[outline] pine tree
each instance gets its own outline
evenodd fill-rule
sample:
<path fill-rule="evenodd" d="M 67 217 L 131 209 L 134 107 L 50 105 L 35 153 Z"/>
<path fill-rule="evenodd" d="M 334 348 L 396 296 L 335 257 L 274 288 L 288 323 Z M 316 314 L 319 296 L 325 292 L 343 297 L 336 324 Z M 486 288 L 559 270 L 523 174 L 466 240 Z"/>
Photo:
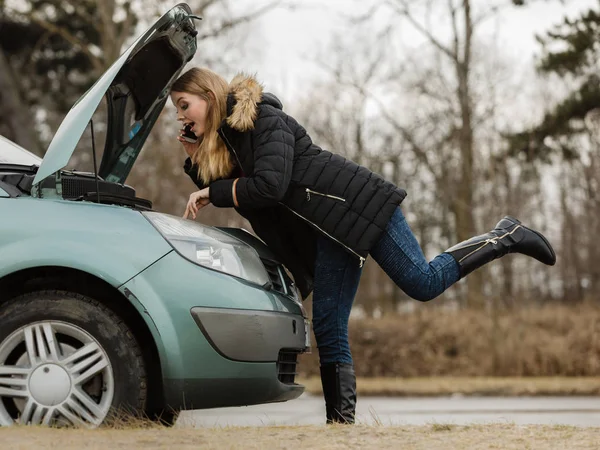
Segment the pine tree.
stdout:
<path fill-rule="evenodd" d="M 566 18 L 543 36 L 536 37 L 544 50 L 537 69 L 543 74 L 555 74 L 575 81 L 577 87 L 552 109 L 546 113 L 541 123 L 532 129 L 508 137 L 512 153 L 525 152 L 529 160 L 534 159 L 547 160 L 553 149 L 559 149 L 565 158 L 573 158 L 577 156 L 577 151 L 569 137 L 585 130 L 584 120 L 588 112 L 600 107 L 600 78 L 598 74 L 600 53 L 600 11 L 589 10 L 573 20 Z M 554 138 L 552 149 L 544 143 L 548 137 Z"/>

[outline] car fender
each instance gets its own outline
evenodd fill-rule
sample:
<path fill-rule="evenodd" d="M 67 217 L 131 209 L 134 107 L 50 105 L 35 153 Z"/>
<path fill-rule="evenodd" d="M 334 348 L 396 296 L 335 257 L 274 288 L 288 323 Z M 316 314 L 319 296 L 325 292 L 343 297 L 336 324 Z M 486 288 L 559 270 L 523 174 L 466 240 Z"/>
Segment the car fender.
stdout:
<path fill-rule="evenodd" d="M 0 254 L 0 278 L 23 269 L 46 266 L 68 267 L 84 271 L 106 281 L 117 288 L 173 249 L 140 212 L 121 207 L 81 202 L 24 198 L 0 200 Z"/>
<path fill-rule="evenodd" d="M 169 252 L 172 248 L 168 248 L 143 262 L 126 257 L 119 245 L 102 246 L 101 247 L 81 242 L 76 242 L 58 239 L 50 244 L 47 243 L 45 238 L 37 237 L 16 242 L 2 247 L 2 257 L 0 261 L 0 278 L 18 271 L 39 267 L 61 267 L 70 268 L 85 272 L 103 280 L 117 288 Z M 93 258 L 83 258 L 79 255 L 93 255 Z M 6 263 L 12 260 L 12 264 Z M 27 259 L 22 257 L 28 255 Z"/>

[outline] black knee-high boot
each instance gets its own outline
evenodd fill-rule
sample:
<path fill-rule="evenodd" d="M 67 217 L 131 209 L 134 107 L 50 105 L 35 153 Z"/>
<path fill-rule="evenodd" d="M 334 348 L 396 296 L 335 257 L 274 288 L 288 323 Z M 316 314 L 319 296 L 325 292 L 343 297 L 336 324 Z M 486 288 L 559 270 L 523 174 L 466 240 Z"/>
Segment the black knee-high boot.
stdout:
<path fill-rule="evenodd" d="M 487 233 L 470 239 L 454 246 L 445 251 L 453 256 L 460 266 L 460 274 L 461 278 L 485 264 L 510 253 L 520 253 L 530 256 L 547 265 L 554 265 L 556 261 L 556 255 L 548 240 L 540 233 L 524 226 L 516 219 L 506 215 L 496 226 L 495 229 Z"/>
<path fill-rule="evenodd" d="M 323 390 L 326 406 L 326 416 L 328 424 L 335 423 L 354 424 L 355 420 L 356 396 L 356 380 L 353 365 L 340 363 L 321 364 L 320 371 Z"/>

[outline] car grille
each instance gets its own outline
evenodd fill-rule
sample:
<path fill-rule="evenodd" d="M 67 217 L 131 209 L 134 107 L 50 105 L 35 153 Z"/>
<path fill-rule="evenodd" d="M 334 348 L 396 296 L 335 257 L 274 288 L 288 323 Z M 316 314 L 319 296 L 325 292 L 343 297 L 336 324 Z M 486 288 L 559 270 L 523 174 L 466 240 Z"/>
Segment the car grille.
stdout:
<path fill-rule="evenodd" d="M 268 260 L 263 260 L 263 262 L 274 290 L 283 294 L 286 295 L 290 292 L 290 283 L 286 283 L 286 279 L 281 275 L 284 271 L 283 267 L 275 262 Z"/>
<path fill-rule="evenodd" d="M 296 370 L 297 364 L 298 351 L 294 350 L 280 350 L 277 364 L 278 372 L 278 378 L 281 383 L 288 384 L 295 384 L 295 378 L 297 374 Z"/>

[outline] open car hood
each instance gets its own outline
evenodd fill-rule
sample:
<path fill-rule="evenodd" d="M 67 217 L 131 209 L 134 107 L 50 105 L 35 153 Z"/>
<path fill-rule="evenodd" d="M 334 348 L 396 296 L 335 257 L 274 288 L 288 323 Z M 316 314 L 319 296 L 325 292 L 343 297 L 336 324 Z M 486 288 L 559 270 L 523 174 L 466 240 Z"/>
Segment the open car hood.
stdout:
<path fill-rule="evenodd" d="M 183 3 L 174 7 L 159 19 L 120 56 L 117 60 L 73 106 L 61 124 L 51 142 L 34 180 L 35 185 L 66 166 L 91 118 L 104 96 L 106 96 L 108 108 L 106 144 L 98 172 L 100 177 L 111 182 L 124 183 L 149 134 L 168 98 L 170 87 L 177 78 L 185 65 L 195 54 L 197 32 L 194 25 L 190 7 Z"/>

